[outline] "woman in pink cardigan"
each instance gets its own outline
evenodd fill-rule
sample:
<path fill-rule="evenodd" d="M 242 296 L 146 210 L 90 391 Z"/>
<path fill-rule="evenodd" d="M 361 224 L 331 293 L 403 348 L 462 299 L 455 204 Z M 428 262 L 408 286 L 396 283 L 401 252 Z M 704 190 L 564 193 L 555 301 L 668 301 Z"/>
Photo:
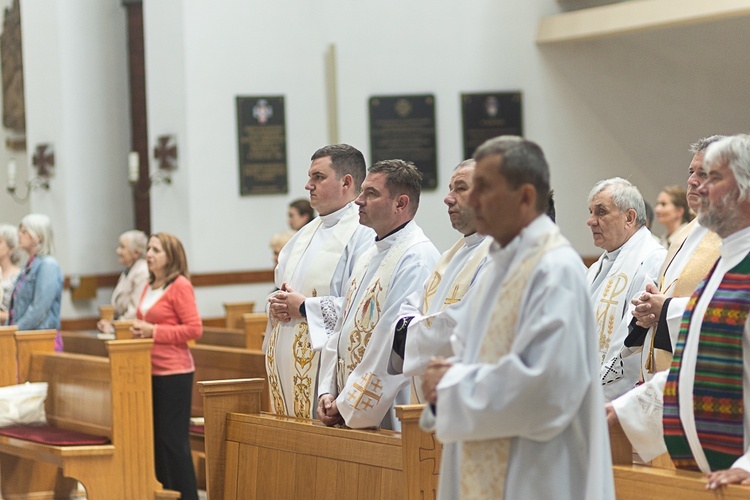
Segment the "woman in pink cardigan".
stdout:
<path fill-rule="evenodd" d="M 152 365 L 153 410 L 156 476 L 165 488 L 179 491 L 183 500 L 197 499 L 197 485 L 191 457 L 189 438 L 189 430 L 194 364 L 187 342 L 199 338 L 202 333 L 202 323 L 198 312 L 193 288 L 189 280 L 187 261 L 184 249 L 179 239 L 169 233 L 156 233 L 149 240 L 146 255 L 149 272 L 149 284 L 145 286 L 136 312 L 137 319 L 130 330 L 134 338 L 153 338 Z"/>

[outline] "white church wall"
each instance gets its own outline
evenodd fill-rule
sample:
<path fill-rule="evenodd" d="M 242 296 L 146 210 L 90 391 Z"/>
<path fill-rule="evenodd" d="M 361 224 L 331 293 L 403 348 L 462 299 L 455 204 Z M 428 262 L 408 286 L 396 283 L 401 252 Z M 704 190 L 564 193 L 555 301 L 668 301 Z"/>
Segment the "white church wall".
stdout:
<path fill-rule="evenodd" d="M 436 97 L 439 189 L 424 193 L 417 220 L 442 251 L 458 237 L 449 225 L 442 202 L 453 167 L 462 159 L 460 99 L 461 92 L 522 90 L 525 135 L 543 146 L 550 161 L 561 229 L 582 255 L 596 255 L 587 226 L 586 194 L 598 179 L 619 175 L 633 180 L 651 202 L 664 184 L 684 183 L 688 143 L 709 133 L 739 131 L 743 112 L 726 119 L 741 98 L 744 58 L 731 71 L 701 40 L 722 39 L 726 30 L 696 27 L 555 47 L 537 47 L 534 38 L 539 18 L 560 11 L 555 0 L 520 2 L 480 0 L 442 5 L 424 0 L 362 4 L 333 0 L 314 3 L 297 0 L 284 2 L 233 0 L 207 3 L 195 0 L 144 0 L 149 151 L 159 135 L 175 135 L 180 154 L 172 185 L 152 187 L 152 230 L 174 232 L 186 243 L 192 273 L 270 268 L 269 237 L 286 228 L 287 202 L 305 195 L 304 187 L 311 152 L 328 142 L 325 57 L 330 43 L 337 47 L 339 141 L 356 145 L 369 159 L 368 97 L 380 94 L 432 93 Z M 117 271 L 112 249 L 118 233 L 132 225 L 132 207 L 125 166 L 129 140 L 125 11 L 118 1 L 82 0 L 23 0 L 29 151 L 39 142 L 55 143 L 57 172 L 49 192 L 34 193 L 29 210 L 51 212 L 58 237 L 59 256 L 66 274 Z M 235 98 L 244 95 L 285 95 L 289 191 L 286 195 L 240 197 Z M 266 284 L 197 289 L 202 315 L 221 315 L 221 300 L 264 299 Z M 92 304 L 72 304 L 67 300 L 63 316 L 82 315 Z M 692 53 L 706 70 L 695 71 Z"/>
<path fill-rule="evenodd" d="M 286 206 L 292 199 L 303 196 L 310 154 L 329 141 L 327 123 L 325 57 L 329 44 L 335 44 L 338 57 L 339 140 L 360 148 L 369 160 L 368 99 L 371 95 L 425 93 L 436 95 L 439 189 L 423 193 L 418 221 L 442 252 L 459 237 L 449 224 L 443 201 L 452 169 L 462 158 L 460 93 L 520 89 L 524 98 L 524 127 L 528 138 L 538 141 L 549 154 L 562 229 L 582 254 L 596 254 L 586 225 L 586 195 L 597 179 L 624 172 L 637 183 L 648 183 L 649 176 L 623 152 L 623 146 L 605 130 L 590 127 L 584 118 L 571 117 L 568 103 L 560 102 L 545 80 L 545 68 L 534 38 L 539 17 L 560 11 L 554 0 L 522 3 L 476 0 L 460 5 L 420 1 L 367 4 L 333 1 L 312 4 L 304 1 L 276 2 L 231 0 L 209 4 L 192 0 L 148 0 L 144 1 L 150 134 L 152 141 L 160 126 L 184 118 L 184 135 L 180 139 L 179 182 L 189 183 L 189 209 L 180 200 L 178 184 L 160 189 L 152 204 L 152 218 L 157 228 L 183 232 L 188 239 L 191 269 L 202 272 L 268 268 L 270 253 L 267 243 L 274 233 L 286 229 Z M 235 97 L 245 95 L 285 95 L 289 190 L 288 195 L 240 197 L 239 193 Z M 572 151 L 567 144 L 581 144 Z M 213 312 L 220 304 L 206 306 Z"/>
<path fill-rule="evenodd" d="M 51 0 L 25 0 L 21 3 L 24 57 L 27 130 L 27 159 L 30 165 L 36 144 L 50 143 L 54 146 L 55 165 L 49 191 L 38 191 L 31 194 L 30 211 L 48 214 L 52 220 L 58 259 L 65 275 L 106 273 L 119 270 L 114 251 L 119 233 L 132 227 L 133 213 L 130 190 L 127 180 L 127 157 L 130 141 L 130 117 L 128 93 L 126 22 L 125 9 L 117 2 L 103 2 L 99 0 L 73 0 L 62 2 Z M 95 316 L 98 300 L 73 301 L 65 292 L 62 317 Z"/>

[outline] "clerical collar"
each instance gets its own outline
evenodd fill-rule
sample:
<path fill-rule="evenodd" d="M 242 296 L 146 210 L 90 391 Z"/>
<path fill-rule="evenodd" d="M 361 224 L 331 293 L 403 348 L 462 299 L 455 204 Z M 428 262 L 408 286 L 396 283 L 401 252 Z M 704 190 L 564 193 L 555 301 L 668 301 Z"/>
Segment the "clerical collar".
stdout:
<path fill-rule="evenodd" d="M 338 210 L 328 214 L 324 215 L 320 215 L 322 225 L 326 227 L 331 227 L 337 224 L 343 217 L 352 204 L 351 201 Z"/>
<path fill-rule="evenodd" d="M 466 247 L 470 247 L 481 242 L 486 237 L 483 235 L 476 232 L 464 236 L 464 244 Z"/>
<path fill-rule="evenodd" d="M 731 258 L 734 255 L 741 253 L 747 254 L 750 243 L 750 227 L 747 227 L 736 232 L 722 239 L 722 243 L 720 247 L 720 253 L 723 259 Z"/>
<path fill-rule="evenodd" d="M 378 238 L 377 235 L 375 241 L 378 242 L 378 241 L 382 241 L 393 235 L 407 226 L 411 220 L 410 220 L 395 229 L 386 235 L 382 238 Z"/>
<path fill-rule="evenodd" d="M 605 255 L 609 260 L 614 261 L 615 261 L 621 252 L 625 245 L 623 245 L 617 249 L 610 252 L 611 251 L 605 251 Z"/>

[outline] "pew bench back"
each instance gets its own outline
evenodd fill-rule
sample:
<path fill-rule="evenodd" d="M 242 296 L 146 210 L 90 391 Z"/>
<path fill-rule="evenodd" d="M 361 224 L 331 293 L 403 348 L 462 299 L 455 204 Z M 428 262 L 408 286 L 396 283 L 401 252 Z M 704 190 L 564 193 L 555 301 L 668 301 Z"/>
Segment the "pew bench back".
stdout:
<path fill-rule="evenodd" d="M 202 381 L 249 378 L 266 378 L 265 361 L 264 355 L 261 351 L 239 348 L 199 344 L 191 347 L 191 351 L 195 365 L 194 382 L 192 400 L 191 415 L 195 417 L 204 416 L 203 399 L 199 392 L 197 382 Z M 270 404 L 267 388 L 262 399 L 262 410 L 268 411 Z"/>
<path fill-rule="evenodd" d="M 110 341 L 107 345 L 109 356 L 104 357 L 67 353 L 32 352 L 29 357 L 29 380 L 36 382 L 47 382 L 49 386 L 46 404 L 48 424 L 53 427 L 108 437 L 112 444 L 100 445 L 64 446 L 37 443 L 7 436 L 0 437 L 0 459 L 4 468 L 10 465 L 14 473 L 2 478 L 3 495 L 15 497 L 36 497 L 39 485 L 27 479 L 41 475 L 38 471 L 50 466 L 60 469 L 58 481 L 64 476 L 80 481 L 86 487 L 88 500 L 101 500 L 125 498 L 177 498 L 180 494 L 163 490 L 156 480 L 154 472 L 151 384 L 151 340 Z M 57 491 L 60 486 L 53 483 L 51 487 Z"/>
<path fill-rule="evenodd" d="M 54 427 L 92 434 L 106 436 L 113 440 L 112 417 L 112 383 L 109 360 L 103 357 L 66 353 L 33 354 L 29 381 L 36 382 L 44 381 L 48 383 L 48 393 L 45 406 L 48 423 Z"/>
<path fill-rule="evenodd" d="M 211 345 L 238 348 L 245 348 L 245 331 L 241 329 L 207 326 L 203 326 L 203 335 L 197 340 L 197 345 Z"/>

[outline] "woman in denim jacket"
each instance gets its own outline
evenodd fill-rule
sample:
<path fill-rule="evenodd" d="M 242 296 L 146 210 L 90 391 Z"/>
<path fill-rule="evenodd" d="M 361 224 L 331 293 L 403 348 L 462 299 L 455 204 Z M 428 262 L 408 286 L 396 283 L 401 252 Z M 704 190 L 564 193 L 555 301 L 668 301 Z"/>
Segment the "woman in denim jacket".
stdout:
<path fill-rule="evenodd" d="M 19 330 L 60 329 L 60 311 L 63 286 L 63 274 L 57 262 L 51 255 L 54 249 L 52 232 L 49 217 L 41 214 L 29 214 L 22 219 L 18 232 L 19 247 L 28 254 L 29 260 L 19 276 L 12 293 L 8 324 L 17 326 Z M 55 350 L 62 351 L 62 341 L 58 330 L 55 342 Z"/>

